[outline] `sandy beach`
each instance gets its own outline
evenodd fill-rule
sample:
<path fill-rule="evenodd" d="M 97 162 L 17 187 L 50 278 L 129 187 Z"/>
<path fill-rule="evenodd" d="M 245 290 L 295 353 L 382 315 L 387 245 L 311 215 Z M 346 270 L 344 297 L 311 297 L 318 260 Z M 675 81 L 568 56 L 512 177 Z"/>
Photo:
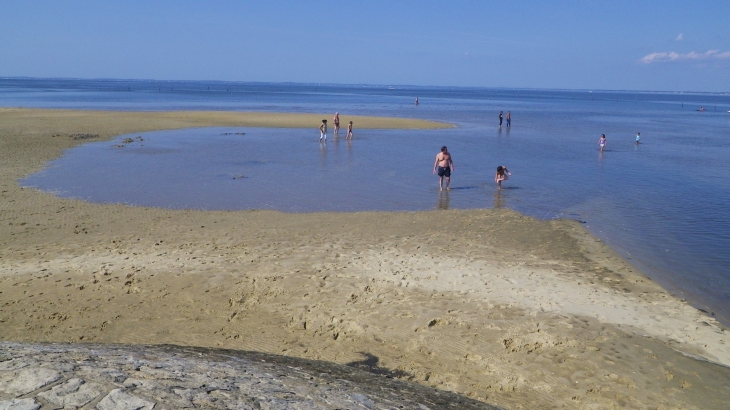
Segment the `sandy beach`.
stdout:
<path fill-rule="evenodd" d="M 574 220 L 540 221 L 506 209 L 461 211 L 329 213 L 292 214 L 270 211 L 204 212 L 94 204 L 20 187 L 16 181 L 38 170 L 72 146 L 134 132 L 212 126 L 285 127 L 316 127 L 324 114 L 204 112 L 121 112 L 15 109 L 0 110 L 0 341 L 165 344 L 247 350 L 346 364 L 367 360 L 401 378 L 507 408 L 675 408 L 698 409 L 725 408 L 730 399 L 730 348 L 727 329 L 648 279 Z M 431 129 L 452 125 L 421 120 L 341 116 L 342 124 L 353 119 L 356 128 Z"/>

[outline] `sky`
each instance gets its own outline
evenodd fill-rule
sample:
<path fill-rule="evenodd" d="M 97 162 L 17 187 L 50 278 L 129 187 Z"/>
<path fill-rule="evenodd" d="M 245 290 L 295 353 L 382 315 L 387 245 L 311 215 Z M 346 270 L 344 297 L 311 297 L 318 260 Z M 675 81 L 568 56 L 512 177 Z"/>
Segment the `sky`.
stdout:
<path fill-rule="evenodd" d="M 107 78 L 133 79 L 280 82 L 621 90 L 730 92 L 730 1 L 637 0 L 471 1 L 407 1 L 307 1 L 303 0 L 237 1 L 109 1 L 97 0 L 75 1 L 0 0 L 0 77 Z"/>

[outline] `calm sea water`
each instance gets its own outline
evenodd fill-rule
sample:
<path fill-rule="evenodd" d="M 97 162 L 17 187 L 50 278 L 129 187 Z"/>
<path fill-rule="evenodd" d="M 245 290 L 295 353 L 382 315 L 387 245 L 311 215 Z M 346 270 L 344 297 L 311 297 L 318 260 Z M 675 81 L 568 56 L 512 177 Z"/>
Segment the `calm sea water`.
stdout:
<path fill-rule="evenodd" d="M 94 80 L 0 79 L 0 106 L 136 110 L 214 110 L 316 112 L 351 114 L 424 118 L 457 124 L 455 129 L 425 131 L 359 130 L 355 123 L 355 138 L 350 142 L 330 136 L 328 144 L 318 144 L 317 123 L 310 129 L 213 128 L 133 134 L 108 142 L 86 144 L 69 151 L 43 171 L 20 182 L 24 185 L 98 202 L 120 202 L 138 205 L 206 209 L 276 209 L 293 212 L 507 207 L 540 218 L 570 218 L 584 221 L 589 229 L 657 281 L 724 322 L 730 322 L 730 100 L 729 94 L 623 92 L 340 85 Z M 442 145 L 448 145 L 456 164 L 451 193 L 440 193 L 431 170 L 435 154 Z M 493 184 L 494 168 L 503 163 L 514 173 L 500 193 Z M 512 111 L 512 129 L 497 128 L 498 111 Z M 608 149 L 601 155 L 597 144 L 600 134 L 607 135 Z M 141 136 L 143 140 L 122 145 L 123 138 Z M 642 132 L 642 145 L 634 145 L 635 132 Z"/>

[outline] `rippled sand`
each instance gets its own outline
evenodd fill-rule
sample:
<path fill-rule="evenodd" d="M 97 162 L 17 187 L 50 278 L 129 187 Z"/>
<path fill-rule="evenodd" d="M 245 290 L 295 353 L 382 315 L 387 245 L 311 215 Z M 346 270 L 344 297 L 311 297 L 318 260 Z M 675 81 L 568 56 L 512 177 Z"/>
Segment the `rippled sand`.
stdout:
<path fill-rule="evenodd" d="M 644 277 L 574 221 L 539 221 L 508 210 L 287 214 L 270 211 L 202 212 L 91 204 L 18 187 L 17 181 L 76 144 L 132 132 L 211 125 L 263 126 L 287 122 L 286 127 L 309 126 L 312 119 L 296 115 L 217 113 L 133 113 L 0 109 L 0 336 L 1 340 L 149 344 L 169 344 L 249 350 L 343 363 L 366 362 L 392 375 L 508 408 L 611 408 L 615 407 L 722 408 L 730 399 L 730 352 L 726 329 Z M 440 124 L 391 119 L 391 126 L 436 126 Z M 381 129 L 385 120 L 371 119 Z"/>

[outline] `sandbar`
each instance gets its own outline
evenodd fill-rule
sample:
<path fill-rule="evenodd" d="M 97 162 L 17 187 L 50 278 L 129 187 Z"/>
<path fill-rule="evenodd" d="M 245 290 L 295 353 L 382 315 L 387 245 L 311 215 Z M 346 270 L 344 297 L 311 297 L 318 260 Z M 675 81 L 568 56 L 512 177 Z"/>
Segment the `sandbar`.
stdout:
<path fill-rule="evenodd" d="M 730 400 L 730 351 L 726 327 L 675 297 L 633 267 L 574 220 L 540 221 L 506 209 L 291 214 L 272 211 L 215 211 L 175 210 L 88 203 L 18 186 L 17 180 L 39 170 L 71 146 L 135 132 L 206 126 L 316 126 L 322 115 L 212 112 L 115 112 L 0 108 L 0 341 L 22 342 L 161 344 L 244 350 L 345 364 L 369 359 L 401 378 L 506 408 L 723 408 Z M 449 124 L 362 117 L 356 121 L 361 128 L 434 128 Z"/>

